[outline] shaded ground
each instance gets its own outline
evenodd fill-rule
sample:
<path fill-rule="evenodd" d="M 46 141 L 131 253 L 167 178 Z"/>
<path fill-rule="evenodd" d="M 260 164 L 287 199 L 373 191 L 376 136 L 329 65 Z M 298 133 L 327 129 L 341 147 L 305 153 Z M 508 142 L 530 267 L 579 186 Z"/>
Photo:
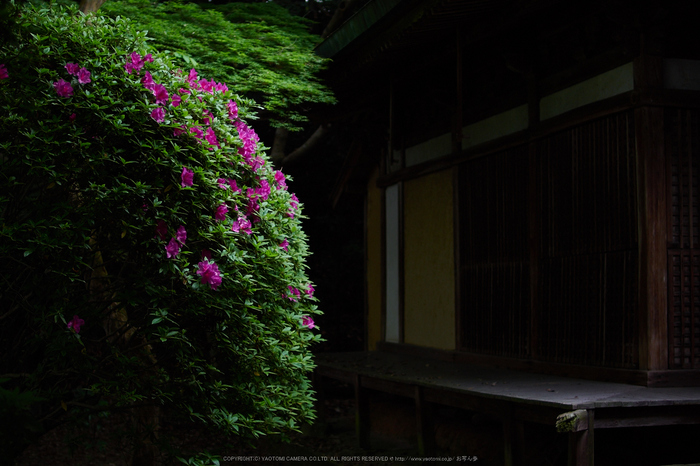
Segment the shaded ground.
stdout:
<path fill-rule="evenodd" d="M 330 399 L 323 405 L 327 414 L 326 420 L 304 429 L 304 434 L 294 434 L 290 443 L 283 443 L 276 439 L 268 438 L 260 440 L 253 446 L 206 432 L 190 424 L 166 419 L 163 425 L 164 435 L 171 438 L 170 446 L 181 450 L 192 456 L 207 451 L 222 458 L 222 464 L 251 464 L 258 465 L 281 464 L 293 465 L 310 464 L 365 465 L 369 464 L 384 465 L 396 464 L 378 457 L 378 461 L 367 461 L 367 456 L 406 456 L 416 454 L 410 441 L 373 436 L 371 450 L 363 450 L 358 447 L 354 430 L 354 408 L 353 401 L 344 397 Z M 25 466 L 75 465 L 128 466 L 131 446 L 123 438 L 129 427 L 128 420 L 124 415 L 110 417 L 100 425 L 93 423 L 91 427 L 79 429 L 63 426 L 47 433 L 36 443 L 25 450 L 15 464 Z M 183 464 L 167 452 L 160 463 L 164 466 Z M 360 461 L 354 461 L 352 457 L 359 457 Z"/>

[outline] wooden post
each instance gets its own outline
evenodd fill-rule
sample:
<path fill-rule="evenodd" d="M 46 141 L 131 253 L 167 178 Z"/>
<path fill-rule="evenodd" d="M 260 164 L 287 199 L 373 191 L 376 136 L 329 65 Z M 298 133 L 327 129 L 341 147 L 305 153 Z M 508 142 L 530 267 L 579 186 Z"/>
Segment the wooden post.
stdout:
<path fill-rule="evenodd" d="M 363 389 L 361 385 L 361 378 L 359 374 L 356 374 L 354 379 L 355 401 L 355 417 L 356 433 L 360 448 L 365 449 L 369 449 L 370 445 L 370 421 L 369 416 L 370 412 L 369 405 L 369 399 L 366 390 Z"/>
<path fill-rule="evenodd" d="M 419 386 L 415 386 L 414 396 L 417 428 L 417 436 L 419 455 L 424 456 L 429 456 L 433 455 L 435 451 L 435 447 L 431 409 L 429 404 L 424 401 L 423 394 L 423 389 Z"/>
<path fill-rule="evenodd" d="M 568 466 L 594 466 L 594 409 L 587 410 L 578 410 L 560 415 L 557 419 L 556 427 L 559 432 L 568 432 Z"/>
<path fill-rule="evenodd" d="M 666 208 L 667 204 L 666 165 L 664 146 L 664 110 L 660 107 L 643 106 L 634 110 L 637 157 L 638 220 L 639 268 L 639 368 L 643 370 L 662 370 L 668 368 L 667 290 L 667 227 Z M 634 62 L 635 88 L 643 93 L 661 87 L 662 58 L 645 55 L 642 46 L 642 53 Z"/>

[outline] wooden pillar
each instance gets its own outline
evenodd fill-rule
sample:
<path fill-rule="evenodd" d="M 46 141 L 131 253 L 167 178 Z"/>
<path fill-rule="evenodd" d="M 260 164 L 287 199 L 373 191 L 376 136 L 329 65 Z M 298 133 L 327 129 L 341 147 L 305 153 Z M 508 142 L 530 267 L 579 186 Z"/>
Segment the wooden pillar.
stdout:
<path fill-rule="evenodd" d="M 568 449 L 568 466 L 594 466 L 594 409 L 588 409 L 585 414 L 584 426 L 574 425 L 568 435 L 569 446 Z"/>
<path fill-rule="evenodd" d="M 423 394 L 423 389 L 419 386 L 415 386 L 414 393 L 415 408 L 416 413 L 417 435 L 418 447 L 419 455 L 424 456 L 430 456 L 434 454 L 435 450 L 435 444 L 431 408 L 429 404 L 424 401 Z"/>
<path fill-rule="evenodd" d="M 668 286 L 667 267 L 667 223 L 666 210 L 667 206 L 666 165 L 664 146 L 664 111 L 662 107 L 652 106 L 641 106 L 634 111 L 637 158 L 639 277 L 639 368 L 643 370 L 662 370 L 668 368 L 667 301 Z M 643 94 L 661 87 L 663 59 L 645 55 L 642 47 L 642 54 L 634 62 L 635 87 Z"/>

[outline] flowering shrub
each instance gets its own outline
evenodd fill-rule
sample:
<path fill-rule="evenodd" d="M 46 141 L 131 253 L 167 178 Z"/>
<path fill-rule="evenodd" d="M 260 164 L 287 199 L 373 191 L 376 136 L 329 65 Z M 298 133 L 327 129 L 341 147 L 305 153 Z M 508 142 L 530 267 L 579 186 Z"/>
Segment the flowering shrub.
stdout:
<path fill-rule="evenodd" d="M 252 103 L 238 97 L 226 84 L 208 80 L 193 70 L 180 70 L 146 46 L 145 34 L 135 31 L 128 21 L 59 11 L 27 9 L 18 14 L 9 41 L 0 44 L 0 219 L 2 223 L 0 271 L 3 325 L 0 331 L 0 373 L 26 374 L 13 382 L 48 399 L 40 416 L 50 421 L 60 415 L 80 414 L 87 407 L 150 405 L 173 407 L 191 418 L 233 434 L 251 436 L 297 429 L 300 422 L 314 419 L 308 373 L 314 368 L 309 346 L 321 338 L 314 331 L 313 314 L 317 314 L 313 289 L 305 271 L 306 239 L 299 225 L 303 207 L 287 187 L 285 175 L 271 167 L 256 133 L 248 124 Z"/>

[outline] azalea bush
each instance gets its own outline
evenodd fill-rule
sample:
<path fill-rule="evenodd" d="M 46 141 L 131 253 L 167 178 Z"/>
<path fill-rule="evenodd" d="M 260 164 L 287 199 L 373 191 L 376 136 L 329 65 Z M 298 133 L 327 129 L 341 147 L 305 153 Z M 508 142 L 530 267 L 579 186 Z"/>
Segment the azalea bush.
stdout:
<path fill-rule="evenodd" d="M 0 298 L 2 306 L 0 333 L 0 378 L 6 378 L 5 389 L 28 393 L 43 401 L 31 411 L 47 427 L 67 417 L 125 409 L 166 408 L 229 434 L 251 437 L 294 430 L 314 418 L 313 395 L 307 375 L 314 368 L 309 346 L 320 340 L 312 318 L 319 313 L 304 262 L 309 253 L 300 221 L 303 206 L 288 188 L 286 176 L 272 167 L 252 126 L 254 103 L 236 95 L 235 89 L 198 74 L 197 69 L 180 69 L 146 45 L 146 36 L 125 19 L 80 15 L 76 10 L 27 9 L 15 10 L 0 48 Z"/>

